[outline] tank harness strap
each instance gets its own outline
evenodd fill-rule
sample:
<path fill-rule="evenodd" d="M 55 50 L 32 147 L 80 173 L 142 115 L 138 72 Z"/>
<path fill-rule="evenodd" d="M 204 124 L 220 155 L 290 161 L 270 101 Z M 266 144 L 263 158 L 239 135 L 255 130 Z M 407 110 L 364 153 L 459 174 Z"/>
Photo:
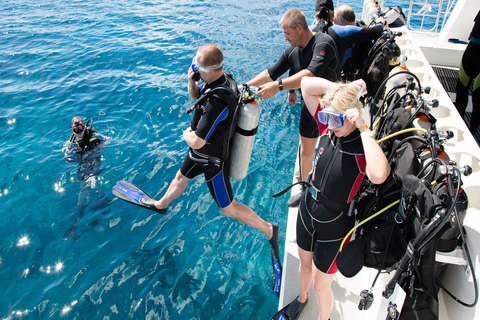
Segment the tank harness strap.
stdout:
<path fill-rule="evenodd" d="M 208 95 L 212 90 L 213 89 L 208 88 L 192 105 L 192 106 L 187 109 L 186 112 L 188 114 L 189 114 L 194 110 L 206 99 Z"/>
<path fill-rule="evenodd" d="M 310 187 L 310 184 L 304 181 L 299 181 L 295 183 L 290 185 L 286 188 L 279 192 L 273 195 L 272 197 L 276 198 L 281 196 L 287 192 L 294 186 L 300 184 L 304 185 L 305 186 Z"/>
<path fill-rule="evenodd" d="M 308 188 L 308 191 L 311 195 L 314 200 L 320 203 L 328 208 L 338 211 L 347 211 L 351 205 L 348 203 L 344 203 L 335 201 L 330 199 L 325 196 L 320 192 L 311 184 L 307 182 L 303 181 L 299 181 L 289 186 L 283 190 L 273 195 L 274 198 L 278 197 L 284 194 L 288 191 L 294 186 L 300 184 Z M 313 192 L 310 191 L 313 190 Z"/>
<path fill-rule="evenodd" d="M 253 136 L 257 133 L 258 129 L 258 126 L 253 129 L 249 130 L 242 129 L 241 127 L 237 126 L 235 131 L 244 136 Z"/>
<path fill-rule="evenodd" d="M 233 92 L 234 91 L 230 89 L 232 88 L 222 87 L 216 87 L 214 88 L 209 88 L 194 102 L 192 106 L 187 109 L 186 113 L 189 114 L 194 110 L 211 94 L 215 97 L 225 102 L 231 107 L 236 106 L 237 104 L 236 97 L 232 96 L 227 98 L 225 91 L 229 92 L 229 90 Z M 217 92 L 220 93 L 220 94 L 217 94 Z"/>

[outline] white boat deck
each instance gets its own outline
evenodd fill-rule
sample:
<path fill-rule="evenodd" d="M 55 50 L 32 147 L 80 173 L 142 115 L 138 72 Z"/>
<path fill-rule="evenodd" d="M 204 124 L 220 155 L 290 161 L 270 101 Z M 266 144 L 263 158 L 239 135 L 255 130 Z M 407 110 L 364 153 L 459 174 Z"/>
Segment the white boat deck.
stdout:
<path fill-rule="evenodd" d="M 470 165 L 474 171 L 469 177 L 463 177 L 464 187 L 469 199 L 469 207 L 464 223 L 467 236 L 467 241 L 476 272 L 477 281 L 479 281 L 480 270 L 479 266 L 480 240 L 480 149 L 461 118 L 452 102 L 434 73 L 429 61 L 436 61 L 438 65 L 447 66 L 445 60 L 458 67 L 465 45 L 438 44 L 437 39 L 427 38 L 418 33 L 410 32 L 405 29 L 400 30 L 405 34 L 397 40 L 403 54 L 408 56 L 407 67 L 419 77 L 423 87 L 429 86 L 433 89 L 427 97 L 439 99 L 440 106 L 431 112 L 437 119 L 437 129 L 441 131 L 449 130 L 453 131 L 455 136 L 446 143 L 445 147 L 450 159 L 456 161 L 459 166 Z M 381 274 L 374 288 L 374 301 L 371 308 L 365 312 L 358 309 L 359 295 L 363 289 L 369 289 L 376 274 L 376 270 L 364 268 L 355 277 L 347 279 L 338 272 L 332 285 L 335 297 L 335 302 L 333 310 L 330 316 L 331 320 L 350 319 L 360 320 L 385 319 L 388 302 L 381 294 L 386 285 L 393 274 Z M 279 305 L 280 309 L 298 296 L 298 271 L 299 261 L 297 253 L 295 228 L 297 209 L 289 209 L 283 264 L 284 270 Z M 472 277 L 464 265 L 452 265 L 448 266 L 444 282 L 447 288 L 460 298 L 468 302 L 473 302 L 474 294 Z M 461 306 L 440 290 L 439 297 L 439 319 L 443 320 L 450 319 L 480 319 L 480 307 L 470 308 Z M 318 310 L 315 292 L 311 286 L 309 293 L 309 302 L 299 319 L 318 319 Z M 459 258 L 453 257 L 448 261 L 463 262 L 461 254 Z M 427 52 L 429 57 L 428 61 L 423 51 Z M 445 259 L 438 256 L 436 260 Z M 294 188 L 293 193 L 300 191 Z M 447 52 L 453 54 L 448 57 Z"/>

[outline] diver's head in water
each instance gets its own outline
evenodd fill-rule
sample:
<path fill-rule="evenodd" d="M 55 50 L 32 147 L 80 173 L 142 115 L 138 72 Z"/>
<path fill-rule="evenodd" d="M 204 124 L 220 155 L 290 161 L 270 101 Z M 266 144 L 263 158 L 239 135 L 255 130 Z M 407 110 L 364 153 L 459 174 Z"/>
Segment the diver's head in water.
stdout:
<path fill-rule="evenodd" d="M 77 140 L 79 140 L 83 139 L 85 133 L 86 127 L 81 118 L 77 116 L 76 116 L 72 118 L 71 124 L 71 128 L 74 133 L 76 136 Z"/>

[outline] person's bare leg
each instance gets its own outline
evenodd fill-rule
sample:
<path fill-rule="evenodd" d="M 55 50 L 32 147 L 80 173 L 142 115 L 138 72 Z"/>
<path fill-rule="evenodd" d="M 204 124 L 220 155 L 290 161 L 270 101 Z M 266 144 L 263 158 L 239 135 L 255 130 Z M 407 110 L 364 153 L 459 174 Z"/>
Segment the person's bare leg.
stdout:
<path fill-rule="evenodd" d="M 317 300 L 319 308 L 319 316 L 318 320 L 328 320 L 334 305 L 334 296 L 331 287 L 335 274 L 326 274 L 322 272 L 315 267 L 313 270 L 313 282 L 315 291 L 317 296 Z"/>
<path fill-rule="evenodd" d="M 167 191 L 164 195 L 159 201 L 155 201 L 154 205 L 158 209 L 163 209 L 167 208 L 170 203 L 175 199 L 179 197 L 184 191 L 188 185 L 190 179 L 187 178 L 178 170 L 175 177 L 170 184 Z"/>
<path fill-rule="evenodd" d="M 297 246 L 297 251 L 300 259 L 299 274 L 299 299 L 298 297 L 299 302 L 303 303 L 306 301 L 309 289 L 312 282 L 312 278 L 313 272 L 312 274 L 313 260 L 313 252 L 309 252 L 304 250 Z"/>
<path fill-rule="evenodd" d="M 315 152 L 315 146 L 318 138 L 308 138 L 300 136 L 299 165 L 300 163 L 300 181 L 306 181 L 309 173 L 312 168 L 312 163 Z M 299 204 L 304 193 L 305 188 L 306 187 L 302 186 L 301 192 L 293 195 L 287 202 L 287 206 L 292 207 L 297 207 Z"/>
<path fill-rule="evenodd" d="M 222 212 L 227 216 L 235 219 L 262 232 L 266 235 L 268 240 L 272 239 L 273 233 L 273 228 L 272 224 L 265 221 L 261 218 L 249 207 L 233 200 L 231 204 L 224 208 L 221 208 Z"/>
<path fill-rule="evenodd" d="M 302 181 L 306 181 L 309 173 L 312 169 L 312 163 L 315 152 L 315 146 L 318 138 L 308 138 L 300 136 L 300 159 L 301 177 Z"/>

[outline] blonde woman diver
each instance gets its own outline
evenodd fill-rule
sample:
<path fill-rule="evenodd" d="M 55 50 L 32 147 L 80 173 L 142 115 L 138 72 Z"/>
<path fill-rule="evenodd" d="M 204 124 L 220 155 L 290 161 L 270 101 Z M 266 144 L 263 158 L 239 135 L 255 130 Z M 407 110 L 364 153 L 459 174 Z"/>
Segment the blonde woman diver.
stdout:
<path fill-rule="evenodd" d="M 346 84 L 334 83 L 322 78 L 314 77 L 304 77 L 301 82 L 301 90 L 308 109 L 319 127 L 320 136 L 311 174 L 310 185 L 300 203 L 297 221 L 297 248 L 300 259 L 299 278 L 299 296 L 282 310 L 287 319 L 297 319 L 307 302 L 307 295 L 312 279 L 319 306 L 319 320 L 327 320 L 332 310 L 334 300 L 331 284 L 337 271 L 336 260 L 342 240 L 354 225 L 354 217 L 348 215 L 349 204 L 355 195 L 366 173 L 371 182 L 377 184 L 383 183 L 391 171 L 388 161 L 369 130 L 360 110 L 362 106 L 359 100 L 365 85 L 362 79 Z"/>

